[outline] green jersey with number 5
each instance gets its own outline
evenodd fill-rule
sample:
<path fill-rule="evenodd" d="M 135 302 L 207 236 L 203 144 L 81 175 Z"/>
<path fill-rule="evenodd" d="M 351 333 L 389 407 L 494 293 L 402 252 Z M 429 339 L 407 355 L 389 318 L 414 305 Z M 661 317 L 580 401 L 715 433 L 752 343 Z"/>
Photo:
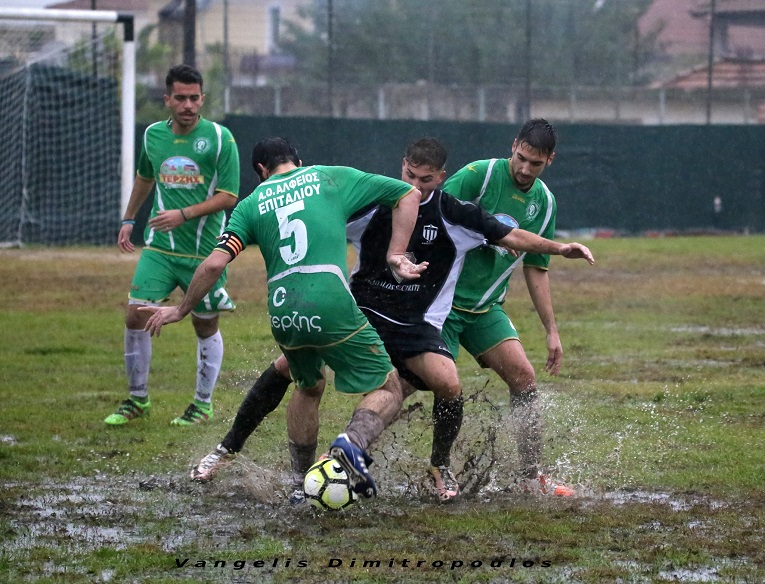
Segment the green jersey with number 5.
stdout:
<path fill-rule="evenodd" d="M 400 199 L 411 191 L 413 187 L 402 181 L 364 172 L 348 167 L 326 166 L 310 166 L 270 177 L 236 207 L 226 227 L 226 232 L 235 235 L 243 245 L 258 244 L 265 259 L 268 277 L 269 313 L 273 335 L 281 345 L 290 348 L 326 346 L 343 340 L 368 324 L 349 291 L 347 267 L 346 221 L 353 213 L 373 203 L 394 207 Z"/>

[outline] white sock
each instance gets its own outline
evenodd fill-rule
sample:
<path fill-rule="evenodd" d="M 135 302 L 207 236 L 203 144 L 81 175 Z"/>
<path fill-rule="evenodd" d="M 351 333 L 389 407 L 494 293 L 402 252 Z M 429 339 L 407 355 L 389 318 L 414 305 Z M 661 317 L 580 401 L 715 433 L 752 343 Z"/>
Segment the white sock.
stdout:
<path fill-rule="evenodd" d="M 152 346 L 150 334 L 142 330 L 127 329 L 125 328 L 124 343 L 125 350 L 124 355 L 130 395 L 135 397 L 142 398 L 148 397 L 148 385 L 149 370 L 152 354 Z"/>
<path fill-rule="evenodd" d="M 204 339 L 198 337 L 198 358 L 197 381 L 195 399 L 203 402 L 210 403 L 212 395 L 221 367 L 223 356 L 223 343 L 220 331 L 218 331 L 213 335 Z"/>

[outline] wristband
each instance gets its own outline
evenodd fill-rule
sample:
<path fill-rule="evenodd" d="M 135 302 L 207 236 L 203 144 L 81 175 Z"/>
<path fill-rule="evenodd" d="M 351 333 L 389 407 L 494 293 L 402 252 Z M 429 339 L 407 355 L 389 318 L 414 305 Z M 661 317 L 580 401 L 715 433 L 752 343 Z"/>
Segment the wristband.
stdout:
<path fill-rule="evenodd" d="M 184 222 L 187 222 L 188 220 L 185 213 L 182 207 L 181 209 L 179 209 L 183 219 L 184 219 Z"/>
<path fill-rule="evenodd" d="M 123 219 L 121 223 L 123 225 L 135 225 L 136 221 L 131 219 Z"/>

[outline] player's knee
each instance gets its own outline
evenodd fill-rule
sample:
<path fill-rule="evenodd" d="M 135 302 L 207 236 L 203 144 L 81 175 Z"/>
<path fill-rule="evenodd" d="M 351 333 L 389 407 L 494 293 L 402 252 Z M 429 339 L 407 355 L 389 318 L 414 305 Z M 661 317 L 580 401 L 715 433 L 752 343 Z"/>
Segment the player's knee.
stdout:
<path fill-rule="evenodd" d="M 192 321 L 197 337 L 201 339 L 206 339 L 216 334 L 219 330 L 218 325 L 219 320 L 217 316 L 210 318 L 202 318 L 192 315 Z"/>
<path fill-rule="evenodd" d="M 277 372 L 285 378 L 291 378 L 288 361 L 284 355 L 280 354 L 273 364 Z"/>
<path fill-rule="evenodd" d="M 125 319 L 125 325 L 127 329 L 136 330 L 142 330 L 145 326 L 151 314 L 150 312 L 142 312 L 137 309 L 144 305 L 134 304 L 129 304 L 127 308 Z"/>
<path fill-rule="evenodd" d="M 406 399 L 417 392 L 417 388 L 410 383 L 401 379 L 402 393 L 402 397 L 404 401 Z"/>
<path fill-rule="evenodd" d="M 313 400 L 320 400 L 323 394 L 325 385 L 324 380 L 320 380 L 315 386 L 307 388 L 303 387 L 297 388 L 296 391 L 299 391 L 303 395 Z"/>
<path fill-rule="evenodd" d="M 462 393 L 461 387 L 459 383 L 450 381 L 437 384 L 432 389 L 434 396 L 444 400 L 450 401 L 459 397 Z"/>
<path fill-rule="evenodd" d="M 507 381 L 510 392 L 516 394 L 520 394 L 533 391 L 536 387 L 535 373 L 533 367 L 528 363 L 527 363 L 515 372 Z"/>
<path fill-rule="evenodd" d="M 398 375 L 394 373 L 384 385 L 378 389 L 388 393 L 396 408 L 400 408 L 403 403 L 404 396 L 402 389 L 402 384 Z"/>

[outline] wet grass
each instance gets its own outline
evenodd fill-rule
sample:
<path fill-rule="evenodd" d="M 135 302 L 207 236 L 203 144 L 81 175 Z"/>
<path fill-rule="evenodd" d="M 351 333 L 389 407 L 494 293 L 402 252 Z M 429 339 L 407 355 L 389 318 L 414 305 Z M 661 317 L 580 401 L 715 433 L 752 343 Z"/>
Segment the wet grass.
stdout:
<path fill-rule="evenodd" d="M 498 379 L 461 354 L 458 363 L 467 397 L 466 421 L 452 460 L 469 492 L 458 504 L 434 505 L 421 484 L 429 451 L 429 395 L 417 395 L 373 450 L 382 497 L 335 515 L 288 507 L 283 479 L 288 467 L 283 407 L 264 422 L 237 461 L 208 486 L 188 482 L 187 470 L 224 435 L 250 382 L 277 354 L 266 324 L 263 270 L 255 252 L 247 252 L 230 270 L 230 289 L 240 308 L 222 322 L 227 355 L 215 399 L 216 417 L 208 426 L 191 430 L 172 428 L 167 423 L 185 408 L 194 390 L 195 342 L 188 322 L 167 328 L 155 344 L 151 382 L 153 417 L 121 429 L 106 428 L 101 421 L 125 395 L 122 350 L 123 304 L 135 260 L 108 249 L 33 249 L 0 251 L 0 314 L 4 327 L 0 348 L 0 582 L 552 582 L 765 582 L 765 361 L 765 238 L 757 237 L 594 240 L 595 268 L 553 259 L 553 294 L 566 357 L 560 377 L 538 374 L 546 414 L 545 463 L 556 476 L 577 485 L 583 496 L 563 501 L 534 498 L 513 489 L 517 462 L 508 433 L 507 394 Z M 546 356 L 543 333 L 519 277 L 512 285 L 508 308 L 538 371 Z M 329 389 L 323 405 L 320 444 L 327 444 L 349 416 L 354 402 Z"/>

